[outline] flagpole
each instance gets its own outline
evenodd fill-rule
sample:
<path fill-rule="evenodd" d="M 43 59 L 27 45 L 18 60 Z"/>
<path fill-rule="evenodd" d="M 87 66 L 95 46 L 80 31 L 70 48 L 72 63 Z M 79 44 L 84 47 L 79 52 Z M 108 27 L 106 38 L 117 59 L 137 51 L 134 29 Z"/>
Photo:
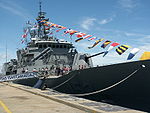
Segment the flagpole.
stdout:
<path fill-rule="evenodd" d="M 7 39 L 6 41 L 6 64 L 7 62 Z"/>

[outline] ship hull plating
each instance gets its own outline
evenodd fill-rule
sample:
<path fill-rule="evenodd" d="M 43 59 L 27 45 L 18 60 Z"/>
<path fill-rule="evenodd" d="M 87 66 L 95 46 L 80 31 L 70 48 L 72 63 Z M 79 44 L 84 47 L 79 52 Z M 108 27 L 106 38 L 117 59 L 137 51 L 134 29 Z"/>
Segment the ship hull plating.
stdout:
<path fill-rule="evenodd" d="M 149 86 L 150 80 L 150 60 L 147 60 L 143 61 L 137 61 L 128 63 L 124 63 L 111 65 L 86 69 L 72 72 L 66 76 L 55 79 L 48 79 L 46 83 L 48 87 L 53 88 L 58 91 L 61 92 L 71 94 L 84 94 L 80 96 L 82 97 L 98 101 L 104 101 L 132 108 L 146 110 L 146 111 L 150 111 L 150 97 L 149 99 L 150 93 L 150 84 Z M 93 92 L 93 94 L 87 95 L 85 94 Z"/>
<path fill-rule="evenodd" d="M 139 61 L 124 63 L 116 64 L 105 66 L 97 67 L 86 69 L 73 71 L 71 72 L 67 75 L 62 76 L 58 78 L 52 78 L 46 79 L 45 83 L 46 83 L 47 87 L 54 89 L 60 92 L 71 94 L 84 94 L 81 97 L 90 99 L 98 101 L 103 101 L 124 106 L 127 107 L 148 111 L 150 111 L 150 97 L 149 99 L 150 93 L 150 60 L 145 60 L 143 61 Z M 24 85 L 27 85 L 34 86 L 32 85 L 37 82 L 35 80 L 34 83 L 31 82 L 32 79 L 30 79 L 30 82 L 18 82 Z M 87 93 L 93 93 L 88 95 Z"/>

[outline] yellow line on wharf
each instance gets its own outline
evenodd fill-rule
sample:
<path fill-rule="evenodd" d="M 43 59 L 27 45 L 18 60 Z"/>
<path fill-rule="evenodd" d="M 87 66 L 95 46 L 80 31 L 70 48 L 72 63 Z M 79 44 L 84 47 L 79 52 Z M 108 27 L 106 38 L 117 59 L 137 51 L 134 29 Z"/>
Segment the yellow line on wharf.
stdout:
<path fill-rule="evenodd" d="M 9 109 L 4 103 L 4 101 L 3 103 L 0 99 L 0 104 L 7 113 L 12 113 Z"/>

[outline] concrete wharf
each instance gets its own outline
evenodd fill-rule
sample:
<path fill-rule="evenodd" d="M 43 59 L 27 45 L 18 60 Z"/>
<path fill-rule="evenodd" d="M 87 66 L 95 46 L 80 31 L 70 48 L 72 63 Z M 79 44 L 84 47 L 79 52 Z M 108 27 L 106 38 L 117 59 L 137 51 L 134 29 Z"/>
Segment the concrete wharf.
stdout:
<path fill-rule="evenodd" d="M 0 83 L 0 113 L 144 113 L 144 112 L 131 109 L 113 105 L 108 104 L 100 102 L 97 102 L 81 98 L 71 96 L 66 94 L 60 93 L 50 89 L 42 90 L 29 87 L 9 82 L 4 82 L 6 83 Z"/>

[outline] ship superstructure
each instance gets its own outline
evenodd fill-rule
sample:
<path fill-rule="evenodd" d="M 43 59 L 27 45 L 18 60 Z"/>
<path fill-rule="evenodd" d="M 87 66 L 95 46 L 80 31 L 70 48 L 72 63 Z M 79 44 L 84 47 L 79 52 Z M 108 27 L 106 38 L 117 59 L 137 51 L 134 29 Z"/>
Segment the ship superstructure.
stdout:
<path fill-rule="evenodd" d="M 77 52 L 77 51 L 71 42 L 65 41 L 64 39 L 60 39 L 50 34 L 53 34 L 53 28 L 51 29 L 46 29 L 46 27 L 44 24 L 49 22 L 49 18 L 45 18 L 45 14 L 47 13 L 41 11 L 41 3 L 40 6 L 40 13 L 39 11 L 38 16 L 36 19 L 37 21 L 38 22 L 33 25 L 29 22 L 28 21 L 25 29 L 24 32 L 28 32 L 30 35 L 30 41 L 27 41 L 26 36 L 28 34 L 25 34 L 25 36 L 23 36 L 26 46 L 25 48 L 17 50 L 17 59 L 15 63 L 15 65 L 8 65 L 13 63 L 14 62 L 5 63 L 4 69 L 7 75 L 12 74 L 16 74 L 22 73 L 26 70 L 29 70 L 27 71 L 32 72 L 34 70 L 41 71 L 41 70 L 46 68 L 50 70 L 51 68 L 55 68 L 57 67 L 61 68 L 66 67 L 70 69 L 71 70 L 76 70 L 79 66 L 81 64 L 86 66 L 83 66 L 87 68 L 93 66 L 92 63 L 91 59 L 86 60 L 88 59 L 84 58 L 90 55 L 86 54 L 81 54 Z"/>

